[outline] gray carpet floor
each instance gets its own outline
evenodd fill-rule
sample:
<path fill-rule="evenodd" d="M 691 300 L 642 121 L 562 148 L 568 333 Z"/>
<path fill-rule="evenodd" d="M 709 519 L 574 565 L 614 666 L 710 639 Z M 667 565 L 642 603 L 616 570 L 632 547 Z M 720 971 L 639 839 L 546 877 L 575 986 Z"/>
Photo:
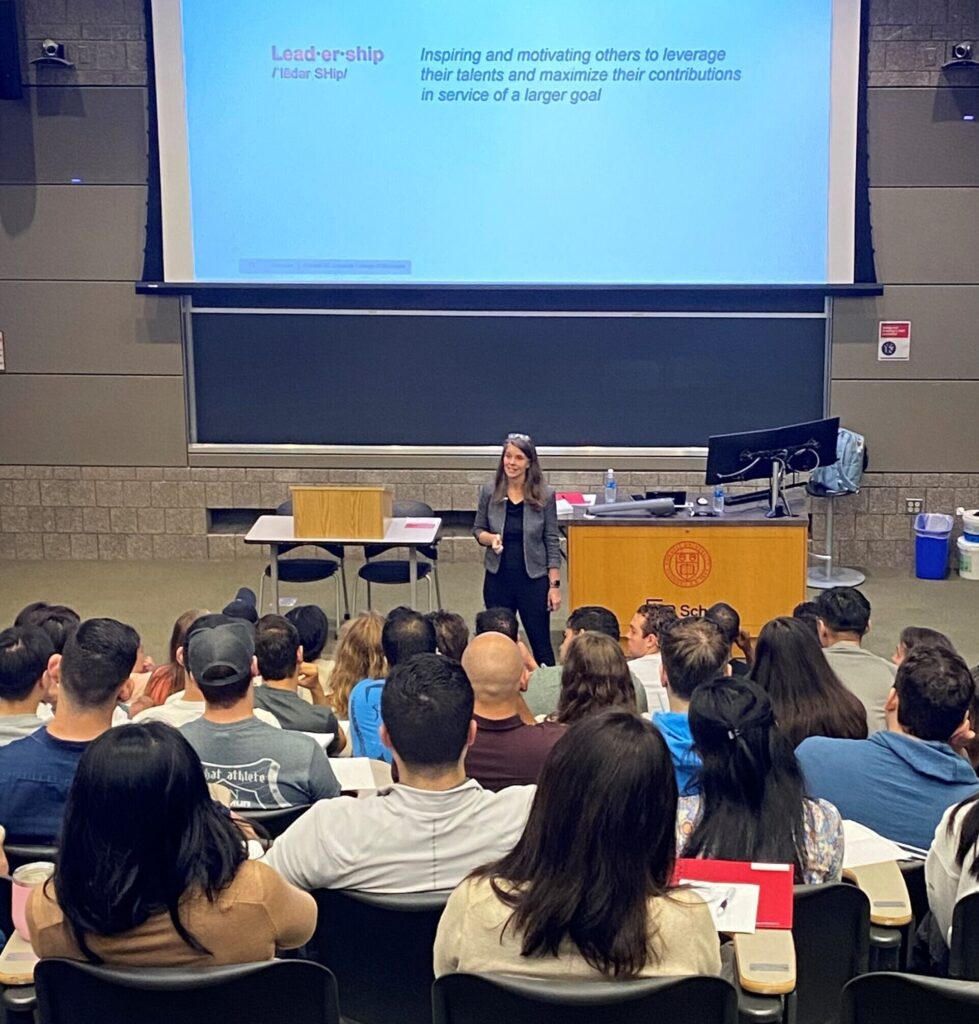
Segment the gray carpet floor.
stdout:
<path fill-rule="evenodd" d="M 34 600 L 69 604 L 84 617 L 107 615 L 131 623 L 140 632 L 147 652 L 163 662 L 173 620 L 190 607 L 220 610 L 242 585 L 258 590 L 261 562 L 51 562 L 0 561 L 0 625 L 9 625 L 21 607 Z M 903 572 L 881 571 L 870 576 L 863 588 L 873 607 L 872 631 L 866 646 L 889 658 L 901 629 L 907 625 L 928 626 L 946 631 L 971 666 L 979 662 L 979 582 L 962 580 L 954 574 L 944 581 L 917 580 Z M 470 624 L 481 605 L 482 568 L 475 563 L 445 563 L 439 568 L 443 606 L 462 614 Z M 332 581 L 320 584 L 283 588 L 281 596 L 296 596 L 301 603 L 319 602 L 334 623 L 334 593 Z M 381 613 L 408 599 L 407 587 L 374 587 L 375 606 Z M 567 608 L 552 617 L 556 642 L 560 636 Z M 427 585 L 419 584 L 419 605 L 427 609 Z M 347 568 L 352 600 L 356 566 Z M 366 598 L 361 586 L 361 606 Z"/>

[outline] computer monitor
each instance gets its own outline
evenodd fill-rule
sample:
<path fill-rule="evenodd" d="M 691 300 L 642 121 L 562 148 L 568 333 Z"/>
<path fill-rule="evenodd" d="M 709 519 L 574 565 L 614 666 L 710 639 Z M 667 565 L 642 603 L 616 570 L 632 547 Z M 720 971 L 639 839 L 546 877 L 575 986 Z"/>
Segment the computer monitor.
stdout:
<path fill-rule="evenodd" d="M 706 472 L 706 484 L 713 485 L 764 479 L 769 479 L 770 516 L 785 514 L 779 507 L 780 499 L 787 510 L 784 493 L 784 473 L 809 472 L 820 466 L 830 465 L 837 461 L 838 416 L 827 419 L 744 433 L 710 436 Z"/>

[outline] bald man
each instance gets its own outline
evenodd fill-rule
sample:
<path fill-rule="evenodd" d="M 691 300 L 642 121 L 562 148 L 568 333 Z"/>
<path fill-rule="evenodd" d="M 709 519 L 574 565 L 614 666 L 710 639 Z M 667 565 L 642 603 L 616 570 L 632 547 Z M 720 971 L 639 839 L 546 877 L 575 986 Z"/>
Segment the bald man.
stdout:
<path fill-rule="evenodd" d="M 488 632 L 473 638 L 463 653 L 462 664 L 473 688 L 475 700 L 473 717 L 477 725 L 476 737 L 466 756 L 466 773 L 487 789 L 497 791 L 510 786 L 536 783 L 541 767 L 551 748 L 563 732 L 563 726 L 527 724 L 524 720 L 527 714 L 522 692 L 526 685 L 526 675 L 518 646 L 502 633 Z"/>

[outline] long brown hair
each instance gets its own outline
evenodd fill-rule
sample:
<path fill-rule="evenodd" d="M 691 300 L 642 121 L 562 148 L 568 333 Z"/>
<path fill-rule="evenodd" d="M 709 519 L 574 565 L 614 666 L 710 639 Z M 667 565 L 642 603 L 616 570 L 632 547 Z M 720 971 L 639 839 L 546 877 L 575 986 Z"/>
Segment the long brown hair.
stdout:
<path fill-rule="evenodd" d="M 507 499 L 507 480 L 504 469 L 503 456 L 508 445 L 512 445 L 525 455 L 529 461 L 524 482 L 524 499 L 538 511 L 543 508 L 545 497 L 545 487 L 536 448 L 531 438 L 523 434 L 509 434 L 504 442 L 494 480 L 493 502 L 501 502 Z"/>
<path fill-rule="evenodd" d="M 649 915 L 649 899 L 669 894 L 675 859 L 676 782 L 669 751 L 662 737 L 649 721 L 621 709 L 611 709 L 579 722 L 560 738 L 545 761 L 525 830 L 512 851 L 498 861 L 474 871 L 474 877 L 487 878 L 499 899 L 513 910 L 507 925 L 519 933 L 523 957 L 557 957 L 568 938 L 589 965 L 606 975 L 621 978 L 636 977 L 647 964 L 661 961 L 664 943 Z"/>
<path fill-rule="evenodd" d="M 866 738 L 868 732 L 866 710 L 857 697 L 844 687 L 829 665 L 811 628 L 799 618 L 779 617 L 767 623 L 759 634 L 751 676 L 769 695 L 780 730 L 795 747 L 809 736 L 854 739 Z"/>
<path fill-rule="evenodd" d="M 603 634 L 586 631 L 575 637 L 568 648 L 562 671 L 561 686 L 555 721 L 569 725 L 599 710 L 611 707 L 618 707 L 633 711 L 637 710 L 635 689 L 626 659 L 618 642 Z"/>
<path fill-rule="evenodd" d="M 186 646 L 187 632 L 193 622 L 207 612 L 199 609 L 191 609 L 181 614 L 174 623 L 169 643 L 169 662 L 153 671 L 145 689 L 145 696 L 152 701 L 152 706 L 164 705 L 168 697 L 185 689 L 187 675 L 185 667 L 177 661 L 177 649 Z"/>
<path fill-rule="evenodd" d="M 368 678 L 378 679 L 387 676 L 387 665 L 381 647 L 381 635 L 385 619 L 376 612 L 370 611 L 357 616 L 346 623 L 341 628 L 334 658 L 335 664 L 330 679 L 332 692 L 331 703 L 339 718 L 346 719 L 349 715 L 349 699 L 351 690 L 361 679 Z"/>

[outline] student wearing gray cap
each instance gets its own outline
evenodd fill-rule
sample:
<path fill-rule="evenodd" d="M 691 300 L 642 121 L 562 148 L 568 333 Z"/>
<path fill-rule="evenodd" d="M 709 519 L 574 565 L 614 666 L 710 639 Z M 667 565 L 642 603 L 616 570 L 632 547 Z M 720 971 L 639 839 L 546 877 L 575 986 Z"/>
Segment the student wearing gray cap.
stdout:
<path fill-rule="evenodd" d="M 339 795 L 340 786 L 321 747 L 314 739 L 297 732 L 281 731 L 253 718 L 252 676 L 256 674 L 254 628 L 249 622 L 222 615 L 203 615 L 188 630 L 186 663 L 189 671 L 205 698 L 204 715 L 180 729 L 199 755 L 208 781 L 222 784 L 234 794 L 233 806 L 244 809 L 269 809 L 306 804 Z"/>

